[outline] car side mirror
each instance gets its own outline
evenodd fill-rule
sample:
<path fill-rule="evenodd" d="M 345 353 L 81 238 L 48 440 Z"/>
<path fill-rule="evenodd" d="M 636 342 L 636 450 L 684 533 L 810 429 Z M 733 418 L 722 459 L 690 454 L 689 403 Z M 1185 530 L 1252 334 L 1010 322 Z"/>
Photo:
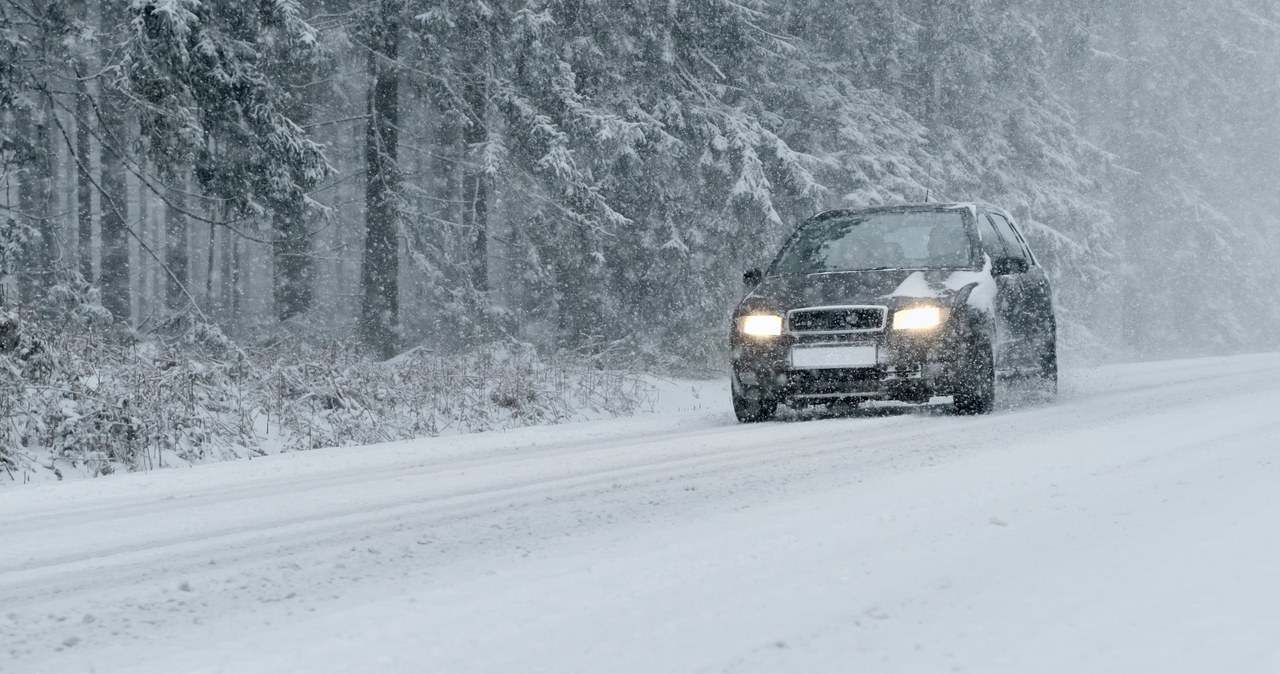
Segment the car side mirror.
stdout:
<path fill-rule="evenodd" d="M 743 275 L 743 282 L 748 287 L 754 287 L 760 284 L 763 279 L 763 271 L 757 268 L 746 270 Z"/>
<path fill-rule="evenodd" d="M 993 276 L 1005 276 L 1026 273 L 1029 269 L 1029 263 L 1025 259 L 1017 257 L 1007 256 L 996 259 L 993 263 L 992 272 Z"/>

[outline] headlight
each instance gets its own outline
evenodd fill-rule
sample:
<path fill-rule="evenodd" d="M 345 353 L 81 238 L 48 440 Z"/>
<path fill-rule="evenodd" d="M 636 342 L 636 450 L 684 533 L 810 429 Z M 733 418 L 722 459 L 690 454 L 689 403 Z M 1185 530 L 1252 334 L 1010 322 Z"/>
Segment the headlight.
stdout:
<path fill-rule="evenodd" d="M 919 308 L 907 309 L 895 312 L 892 327 L 896 330 L 924 330 L 936 327 L 942 322 L 942 314 L 940 309 L 936 307 L 923 307 Z"/>
<path fill-rule="evenodd" d="M 759 314 L 740 317 L 738 321 L 739 331 L 743 334 L 758 337 L 774 337 L 782 334 L 782 317 L 777 315 Z"/>

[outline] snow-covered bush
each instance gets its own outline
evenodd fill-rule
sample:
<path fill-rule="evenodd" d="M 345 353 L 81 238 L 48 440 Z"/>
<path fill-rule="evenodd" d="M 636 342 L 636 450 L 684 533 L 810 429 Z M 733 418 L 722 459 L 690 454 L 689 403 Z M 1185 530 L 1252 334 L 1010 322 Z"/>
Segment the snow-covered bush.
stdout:
<path fill-rule="evenodd" d="M 46 324 L 28 324 L 16 349 L 0 353 L 0 474 L 19 481 L 50 475 L 101 475 L 121 470 L 134 471 L 331 446 L 351 445 L 625 414 L 652 402 L 652 387 L 638 375 L 598 368 L 580 357 L 542 357 L 530 346 L 514 343 L 495 344 L 455 356 L 417 349 L 386 362 L 371 362 L 337 342 L 317 344 L 291 340 L 260 349 L 241 348 L 211 325 L 190 322 L 180 332 L 138 339 L 85 328 L 66 330 Z"/>

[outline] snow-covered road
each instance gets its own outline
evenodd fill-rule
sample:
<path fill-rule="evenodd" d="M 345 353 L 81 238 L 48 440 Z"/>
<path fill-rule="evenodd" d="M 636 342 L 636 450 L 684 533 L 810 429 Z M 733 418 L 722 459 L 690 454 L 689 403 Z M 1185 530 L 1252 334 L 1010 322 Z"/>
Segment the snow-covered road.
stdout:
<path fill-rule="evenodd" d="M 706 411 L 337 450 L 0 491 L 0 672 L 667 672 L 1280 672 L 1280 355 L 1117 366 L 1066 373 L 1062 396 L 1050 405 L 1006 406 L 988 418 L 956 418 L 926 412 L 737 426 L 720 392 Z"/>

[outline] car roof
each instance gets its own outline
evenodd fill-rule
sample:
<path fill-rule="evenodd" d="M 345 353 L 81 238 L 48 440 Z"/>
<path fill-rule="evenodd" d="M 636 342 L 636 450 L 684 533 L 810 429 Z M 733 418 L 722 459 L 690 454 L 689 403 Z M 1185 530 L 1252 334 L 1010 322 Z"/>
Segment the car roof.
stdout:
<path fill-rule="evenodd" d="M 864 214 L 910 212 L 942 212 L 956 210 L 968 210 L 975 214 L 980 210 L 991 211 L 1012 219 L 1008 212 L 998 207 L 981 202 L 927 202 L 925 203 L 907 203 L 851 208 L 834 209 L 822 212 L 809 218 L 810 221 L 818 221 L 836 217 Z"/>

